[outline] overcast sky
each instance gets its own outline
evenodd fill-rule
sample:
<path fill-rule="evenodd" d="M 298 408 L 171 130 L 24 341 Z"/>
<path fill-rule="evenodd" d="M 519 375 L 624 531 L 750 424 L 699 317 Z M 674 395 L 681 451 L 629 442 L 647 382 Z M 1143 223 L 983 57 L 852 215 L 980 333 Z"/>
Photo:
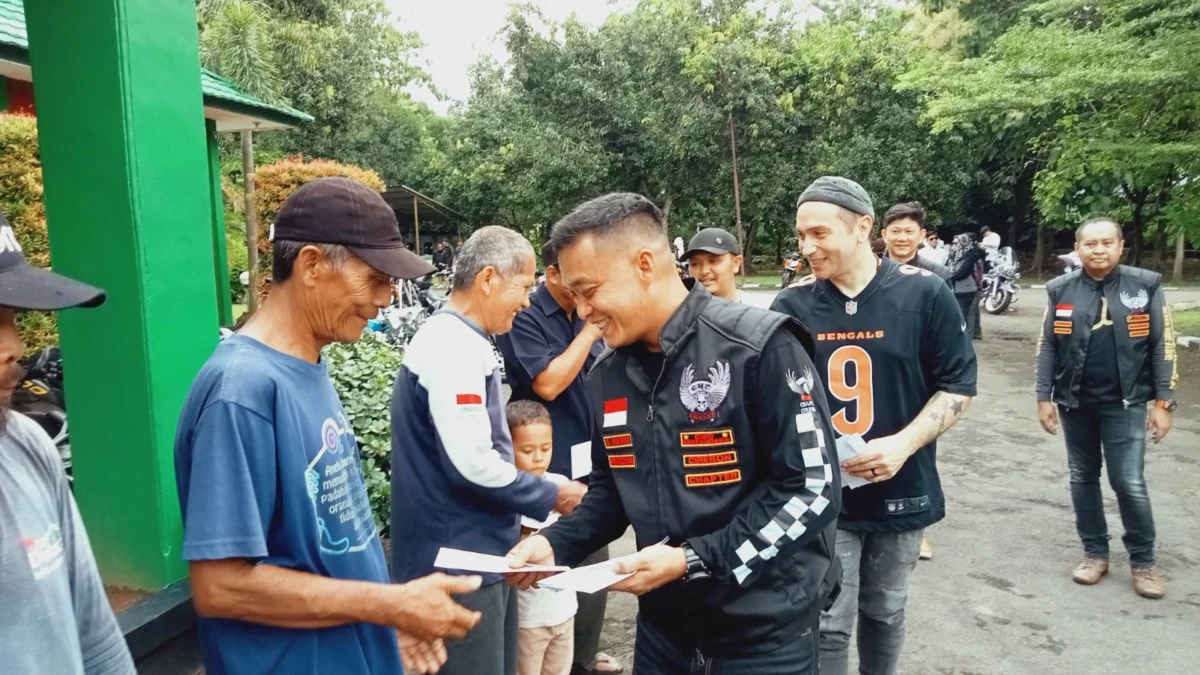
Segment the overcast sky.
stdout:
<path fill-rule="evenodd" d="M 386 0 L 401 29 L 418 31 L 426 45 L 420 57 L 439 90 L 450 99 L 465 100 L 470 92 L 468 70 L 480 54 L 487 53 L 501 60 L 505 54 L 503 46 L 496 38 L 513 3 L 503 0 Z M 562 21 L 574 12 L 585 23 L 599 26 L 610 12 L 634 4 L 631 0 L 533 0 L 549 18 Z M 450 102 L 438 102 L 427 91 L 413 91 L 414 96 L 443 113 L 448 107 Z"/>

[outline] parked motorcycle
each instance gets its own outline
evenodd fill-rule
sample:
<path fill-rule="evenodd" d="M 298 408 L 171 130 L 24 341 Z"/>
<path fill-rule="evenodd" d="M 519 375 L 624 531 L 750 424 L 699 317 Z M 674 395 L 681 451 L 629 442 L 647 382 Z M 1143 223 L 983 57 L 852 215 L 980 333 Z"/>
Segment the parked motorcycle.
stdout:
<path fill-rule="evenodd" d="M 1061 275 L 1065 275 L 1077 269 L 1082 268 L 1082 263 L 1076 251 L 1070 251 L 1069 253 L 1058 255 L 1057 258 L 1062 267 Z"/>
<path fill-rule="evenodd" d="M 797 252 L 793 252 L 789 256 L 785 263 L 782 273 L 781 288 L 786 288 L 794 281 L 799 269 L 800 261 L 800 254 Z"/>
<path fill-rule="evenodd" d="M 993 315 L 1002 314 L 1020 298 L 1021 288 L 1016 282 L 1020 278 L 1018 262 L 1011 247 L 1005 247 L 987 256 L 990 267 L 983 277 L 981 291 L 981 305 L 984 310 Z"/>
<path fill-rule="evenodd" d="M 398 348 L 404 348 L 427 319 L 445 306 L 448 301 L 448 296 L 438 296 L 433 291 L 429 275 L 412 280 L 400 281 L 393 303 L 381 311 L 378 318 L 369 322 L 366 331 L 379 333 L 390 344 Z M 503 358 L 494 340 L 491 340 L 494 353 L 500 365 L 501 378 L 502 382 L 508 382 Z"/>
<path fill-rule="evenodd" d="M 25 371 L 25 375 L 12 397 L 12 409 L 23 414 L 42 427 L 51 438 L 59 454 L 69 483 L 73 484 L 72 459 L 63 382 L 61 352 L 56 345 L 44 349 L 36 355 L 19 363 Z"/>

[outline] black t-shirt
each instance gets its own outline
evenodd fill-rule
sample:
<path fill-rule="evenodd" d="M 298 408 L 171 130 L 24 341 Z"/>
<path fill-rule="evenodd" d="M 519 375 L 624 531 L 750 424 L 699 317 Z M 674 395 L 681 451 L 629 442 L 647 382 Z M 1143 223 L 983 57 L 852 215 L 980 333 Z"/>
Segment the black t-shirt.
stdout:
<path fill-rule="evenodd" d="M 1096 286 L 1096 296 L 1092 304 L 1093 308 L 1090 318 L 1092 329 L 1087 348 L 1087 352 L 1079 390 L 1079 402 L 1086 404 L 1102 404 L 1119 403 L 1123 399 L 1117 362 L 1115 337 L 1112 318 L 1107 301 L 1103 294 L 1103 283 Z"/>
<path fill-rule="evenodd" d="M 941 278 L 925 270 L 883 259 L 875 277 L 856 298 L 848 298 L 830 282 L 809 277 L 779 294 L 771 308 L 797 318 L 814 334 L 816 350 L 813 360 L 827 391 L 834 428 L 839 435 L 861 434 L 866 441 L 895 434 L 912 422 L 937 391 L 973 396 L 976 392 L 976 360 L 969 332 L 953 293 Z M 893 479 L 844 491 L 839 527 L 850 531 L 909 531 L 928 526 L 944 517 L 944 500 L 936 467 L 936 443 L 930 443 L 911 456 Z"/>

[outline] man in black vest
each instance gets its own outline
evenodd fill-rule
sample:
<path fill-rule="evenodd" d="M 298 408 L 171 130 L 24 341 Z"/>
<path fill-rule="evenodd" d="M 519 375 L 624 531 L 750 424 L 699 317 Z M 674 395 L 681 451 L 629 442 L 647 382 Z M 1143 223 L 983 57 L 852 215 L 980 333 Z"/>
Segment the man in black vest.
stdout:
<path fill-rule="evenodd" d="M 1068 453 L 1071 494 L 1085 557 L 1073 572 L 1073 580 L 1084 585 L 1096 584 L 1108 571 L 1109 540 L 1099 480 L 1102 463 L 1107 462 L 1109 481 L 1115 491 L 1125 532 L 1123 541 L 1130 558 L 1134 591 L 1147 598 L 1162 598 L 1166 587 L 1155 566 L 1155 526 L 1143 472 L 1147 429 L 1157 444 L 1172 427 L 1173 391 L 1177 381 L 1173 327 L 1158 273 L 1117 264 L 1124 248 L 1121 227 L 1109 218 L 1097 218 L 1084 223 L 1076 232 L 1076 248 L 1084 268 L 1052 280 L 1047 286 L 1049 302 L 1038 343 L 1035 374 L 1039 422 L 1048 433 L 1056 434 L 1060 416 Z"/>
<path fill-rule="evenodd" d="M 510 555 L 516 568 L 527 562 L 574 565 L 633 526 L 640 551 L 614 566 L 633 575 L 610 588 L 641 595 L 633 673 L 718 672 L 739 675 L 815 673 L 818 655 L 818 617 L 836 587 L 839 571 L 834 557 L 835 515 L 840 507 L 840 475 L 835 469 L 834 437 L 823 389 L 805 347 L 813 343 L 801 325 L 783 316 L 711 296 L 699 283 L 688 289 L 678 278 L 660 210 L 639 194 L 611 194 L 583 204 L 555 225 L 552 235 L 564 281 L 574 297 L 579 316 L 598 325 L 611 350 L 600 357 L 588 380 L 596 410 L 591 487 L 574 513 L 518 545 Z M 514 580 L 526 586 L 532 577 Z"/>

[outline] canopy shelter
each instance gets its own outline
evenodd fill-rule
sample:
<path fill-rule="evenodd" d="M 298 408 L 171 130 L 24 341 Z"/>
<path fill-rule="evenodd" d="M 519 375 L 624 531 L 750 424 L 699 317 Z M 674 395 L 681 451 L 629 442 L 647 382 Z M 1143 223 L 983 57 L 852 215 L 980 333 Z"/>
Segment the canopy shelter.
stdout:
<path fill-rule="evenodd" d="M 243 92 L 232 83 L 211 71 L 201 68 L 201 84 L 204 117 L 213 123 L 216 133 L 249 130 L 255 131 L 288 128 L 313 119 L 310 115 L 285 105 L 268 103 Z M 0 75 L 5 79 L 4 86 L 0 86 L 0 111 L 20 112 L 35 114 L 27 28 L 22 0 L 0 0 Z"/>
<path fill-rule="evenodd" d="M 403 185 L 386 190 L 382 196 L 395 212 L 406 241 L 413 243 L 413 250 L 420 254 L 431 253 L 436 240 L 443 237 L 453 244 L 459 233 L 459 227 L 467 222 L 466 217 L 441 203 L 409 187 Z"/>
<path fill-rule="evenodd" d="M 214 282 L 217 288 L 218 319 L 223 326 L 233 325 L 231 291 L 228 271 L 224 216 L 216 138 L 217 132 L 257 131 L 292 127 L 313 119 L 310 115 L 285 105 L 265 102 L 240 90 L 236 85 L 213 72 L 200 68 L 200 81 L 208 149 L 212 233 L 214 244 Z M 35 103 L 25 12 L 22 0 L 0 0 L 0 111 L 37 115 L 37 107 Z"/>

